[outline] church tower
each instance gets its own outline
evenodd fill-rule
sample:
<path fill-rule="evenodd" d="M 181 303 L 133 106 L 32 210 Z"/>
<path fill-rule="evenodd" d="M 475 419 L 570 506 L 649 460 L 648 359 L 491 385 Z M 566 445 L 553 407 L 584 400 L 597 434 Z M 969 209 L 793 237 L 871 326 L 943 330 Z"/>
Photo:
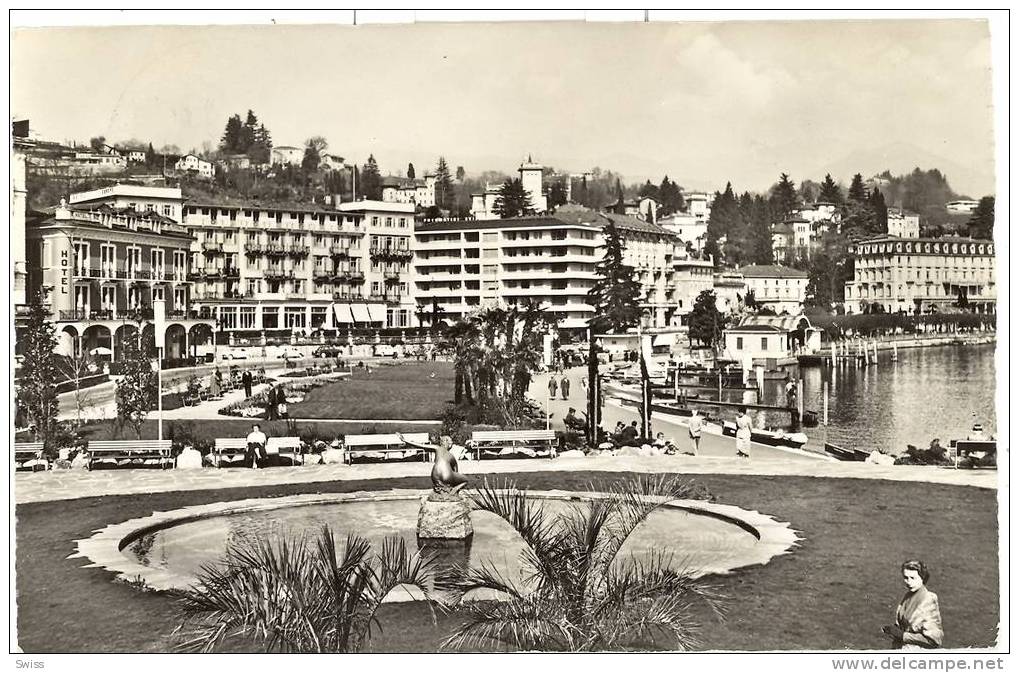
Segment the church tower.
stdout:
<path fill-rule="evenodd" d="M 539 164 L 534 163 L 532 158 L 529 154 L 527 161 L 521 165 L 519 169 L 520 177 L 523 188 L 530 193 L 532 208 L 538 213 L 544 213 L 547 209 L 547 198 L 543 195 L 542 182 L 543 167 Z"/>

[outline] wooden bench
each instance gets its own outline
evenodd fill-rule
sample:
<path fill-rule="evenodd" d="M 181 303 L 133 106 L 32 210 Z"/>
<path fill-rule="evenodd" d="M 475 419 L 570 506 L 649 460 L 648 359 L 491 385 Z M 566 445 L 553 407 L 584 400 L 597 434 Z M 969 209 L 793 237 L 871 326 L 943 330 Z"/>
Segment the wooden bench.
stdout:
<path fill-rule="evenodd" d="M 508 431 L 476 431 L 472 433 L 471 448 L 479 461 L 486 455 L 493 456 L 503 456 L 520 453 L 533 457 L 544 456 L 555 458 L 557 454 L 557 439 L 554 430 L 524 430 Z"/>
<path fill-rule="evenodd" d="M 303 464 L 303 457 L 302 444 L 299 437 L 271 437 L 267 439 L 266 452 L 269 456 L 277 455 L 281 458 L 286 457 L 290 460 L 293 465 Z"/>
<path fill-rule="evenodd" d="M 44 448 L 44 442 L 14 443 L 14 458 L 16 471 L 42 471 L 49 468 L 49 461 L 42 457 L 42 452 Z M 33 461 L 32 465 L 26 464 Z"/>
<path fill-rule="evenodd" d="M 231 438 L 217 438 L 210 454 L 210 460 L 215 467 L 219 468 L 225 465 L 236 464 L 245 465 L 247 454 L 247 442 L 246 438 L 233 437 Z"/>
<path fill-rule="evenodd" d="M 344 461 L 352 465 L 354 457 L 379 457 L 383 458 L 400 451 L 405 458 L 408 452 L 415 454 L 421 454 L 426 462 L 430 458 L 427 452 L 407 446 L 395 432 L 386 434 L 348 435 L 344 438 Z M 428 443 L 428 433 L 403 433 L 404 437 L 409 441 L 420 443 Z"/>
<path fill-rule="evenodd" d="M 949 444 L 954 450 L 954 462 L 957 467 L 996 467 L 996 441 L 990 440 L 954 440 Z"/>
<path fill-rule="evenodd" d="M 134 468 L 143 467 L 174 468 L 175 462 L 171 448 L 172 440 L 105 440 L 103 441 L 90 441 L 87 446 L 89 470 L 101 467 L 113 468 L 122 467 Z"/>

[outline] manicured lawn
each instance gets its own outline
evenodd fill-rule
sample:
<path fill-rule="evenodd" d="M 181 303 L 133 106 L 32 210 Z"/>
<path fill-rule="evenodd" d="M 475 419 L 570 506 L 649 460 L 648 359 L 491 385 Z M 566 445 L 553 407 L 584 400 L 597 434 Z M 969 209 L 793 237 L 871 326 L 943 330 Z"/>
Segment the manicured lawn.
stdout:
<path fill-rule="evenodd" d="M 452 401 L 454 393 L 454 373 L 451 363 L 438 361 L 434 362 L 401 362 L 397 364 L 372 364 L 369 375 L 362 369 L 355 369 L 351 378 L 322 386 L 311 391 L 302 403 L 289 405 L 289 415 L 294 418 L 320 419 L 324 418 L 436 420 L 440 418 L 447 401 Z"/>
<path fill-rule="evenodd" d="M 996 492 L 974 488 L 869 480 L 733 475 L 697 475 L 720 502 L 755 509 L 792 523 L 805 540 L 792 553 L 716 580 L 731 597 L 728 619 L 723 623 L 705 622 L 703 637 L 705 649 L 738 650 L 827 649 L 877 649 L 887 646 L 879 627 L 890 622 L 902 590 L 898 567 L 904 558 L 921 557 L 933 569 L 929 587 L 940 596 L 947 647 L 985 647 L 994 644 L 998 619 L 998 562 Z M 27 652 L 172 652 L 172 631 L 177 622 L 173 599 L 160 593 L 145 593 L 112 580 L 111 572 L 84 566 L 82 559 L 67 559 L 74 541 L 109 523 L 192 504 L 308 492 L 330 492 L 429 487 L 427 475 L 416 478 L 355 481 L 92 498 L 17 506 L 16 557 L 19 645 Z M 373 641 L 375 651 L 434 652 L 458 617 L 441 614 L 434 624 L 427 606 L 420 604 L 385 605 L 381 614 L 383 632 Z M 515 475 L 519 485 L 534 488 L 588 489 L 628 476 L 593 473 L 548 473 Z"/>
<path fill-rule="evenodd" d="M 285 421 L 268 421 L 257 419 L 224 418 L 220 419 L 201 419 L 189 421 L 165 420 L 163 431 L 165 439 L 171 439 L 171 433 L 178 434 L 186 427 L 190 426 L 192 435 L 197 439 L 210 441 L 216 438 L 235 437 L 244 437 L 251 431 L 252 423 L 258 423 L 267 436 L 287 436 L 292 433 Z M 339 422 L 300 421 L 295 424 L 298 436 L 311 429 L 319 438 L 332 439 L 339 435 L 384 433 L 393 432 L 436 432 L 439 425 L 409 422 L 396 424 L 374 424 L 369 421 Z M 83 432 L 86 439 L 93 440 L 118 439 L 134 439 L 135 434 L 132 428 L 126 427 L 118 433 L 116 425 L 112 420 L 85 425 Z M 142 428 L 142 439 L 156 439 L 158 432 L 156 420 L 146 420 Z"/>

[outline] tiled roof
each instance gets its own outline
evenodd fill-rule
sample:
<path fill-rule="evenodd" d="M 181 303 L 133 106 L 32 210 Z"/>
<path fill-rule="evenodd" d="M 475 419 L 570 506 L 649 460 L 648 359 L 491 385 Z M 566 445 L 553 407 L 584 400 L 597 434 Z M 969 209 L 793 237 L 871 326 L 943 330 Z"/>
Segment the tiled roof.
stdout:
<path fill-rule="evenodd" d="M 749 265 L 737 269 L 744 277 L 765 278 L 808 278 L 809 274 L 807 272 L 789 267 L 774 265 Z"/>
<path fill-rule="evenodd" d="M 638 219 L 632 216 L 609 213 L 601 213 L 601 216 L 612 222 L 619 229 L 625 231 L 636 231 L 644 233 L 656 234 L 662 236 L 673 238 L 677 237 L 674 233 L 657 224 Z"/>

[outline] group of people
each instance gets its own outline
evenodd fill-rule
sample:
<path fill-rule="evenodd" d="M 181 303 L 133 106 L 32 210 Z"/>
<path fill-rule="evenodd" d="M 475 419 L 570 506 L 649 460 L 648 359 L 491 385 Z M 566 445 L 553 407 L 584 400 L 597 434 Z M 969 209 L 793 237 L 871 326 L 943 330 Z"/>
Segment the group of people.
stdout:
<path fill-rule="evenodd" d="M 266 420 L 273 420 L 284 419 L 288 417 L 288 411 L 285 387 L 282 383 L 275 386 L 270 387 L 266 394 Z"/>
<path fill-rule="evenodd" d="M 571 383 L 567 375 L 563 375 L 560 382 L 555 375 L 550 375 L 548 384 L 549 398 L 552 399 L 557 399 L 557 392 L 561 392 L 561 400 L 568 400 L 570 395 L 570 389 Z"/>

